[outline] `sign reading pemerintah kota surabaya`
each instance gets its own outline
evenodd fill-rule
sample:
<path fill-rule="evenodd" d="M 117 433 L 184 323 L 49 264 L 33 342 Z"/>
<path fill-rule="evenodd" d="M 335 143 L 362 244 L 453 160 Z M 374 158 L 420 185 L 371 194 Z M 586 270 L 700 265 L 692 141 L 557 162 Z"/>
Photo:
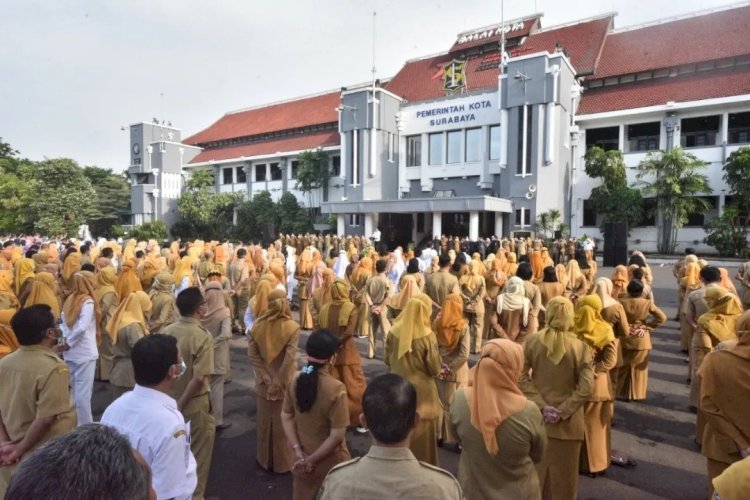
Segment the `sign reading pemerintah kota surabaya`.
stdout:
<path fill-rule="evenodd" d="M 499 123 L 500 115 L 498 109 L 496 91 L 482 94 L 469 95 L 465 94 L 437 101 L 404 106 L 401 111 L 404 127 L 404 134 L 409 134 L 478 127 L 484 125 L 494 125 Z"/>

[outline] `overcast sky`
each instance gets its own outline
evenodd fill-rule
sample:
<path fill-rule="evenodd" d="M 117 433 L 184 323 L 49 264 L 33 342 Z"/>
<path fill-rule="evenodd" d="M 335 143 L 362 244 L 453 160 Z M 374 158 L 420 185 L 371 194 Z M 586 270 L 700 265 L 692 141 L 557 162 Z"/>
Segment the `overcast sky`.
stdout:
<path fill-rule="evenodd" d="M 183 131 L 183 138 L 205 128 L 228 111 L 320 92 L 370 80 L 372 61 L 372 11 L 376 11 L 376 65 L 378 77 L 393 76 L 407 59 L 447 51 L 458 32 L 500 22 L 500 0 L 427 1 L 423 0 L 47 0 L 0 0 L 0 136 L 29 158 L 69 156 L 84 165 L 95 165 L 120 171 L 128 166 L 128 133 L 120 130 L 123 125 L 164 117 Z M 723 0 L 505 0 L 506 20 L 544 11 L 543 28 L 617 10 L 615 27 L 624 27 L 731 3 Z M 160 96 L 164 94 L 164 112 Z"/>

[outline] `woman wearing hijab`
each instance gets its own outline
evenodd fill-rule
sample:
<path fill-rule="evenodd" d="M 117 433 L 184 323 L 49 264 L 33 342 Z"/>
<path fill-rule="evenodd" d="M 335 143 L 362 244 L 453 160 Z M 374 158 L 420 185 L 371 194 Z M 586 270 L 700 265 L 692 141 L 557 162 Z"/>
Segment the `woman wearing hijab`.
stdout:
<path fill-rule="evenodd" d="M 127 297 L 132 293 L 138 291 L 143 291 L 141 283 L 137 275 L 135 260 L 123 261 L 122 270 L 114 286 L 119 297 Z"/>
<path fill-rule="evenodd" d="M 71 249 L 65 258 L 63 263 L 62 282 L 66 290 L 67 289 L 71 289 L 73 285 L 73 275 L 81 270 L 81 262 L 82 256 L 77 250 Z"/>
<path fill-rule="evenodd" d="M 114 268 L 110 267 L 104 267 L 96 274 L 95 299 L 101 312 L 99 323 L 100 338 L 98 345 L 98 374 L 97 379 L 105 382 L 109 380 L 113 362 L 113 347 L 111 338 L 106 328 L 113 316 L 119 303 L 119 299 L 114 286 L 116 279 L 116 274 Z"/>
<path fill-rule="evenodd" d="M 403 256 L 403 251 L 401 247 L 397 247 L 388 259 L 389 264 L 386 272 L 386 276 L 391 283 L 393 290 L 397 290 L 401 277 L 406 270 L 406 265 Z"/>
<path fill-rule="evenodd" d="M 360 337 L 370 337 L 371 324 L 370 317 L 370 307 L 366 299 L 366 293 L 365 286 L 367 282 L 373 275 L 373 260 L 369 257 L 363 257 L 358 263 L 352 272 L 350 279 L 351 285 L 352 300 L 359 312 L 359 323 L 357 327 L 357 331 Z"/>
<path fill-rule="evenodd" d="M 152 305 L 152 309 L 149 315 L 148 327 L 150 332 L 155 333 L 161 333 L 165 327 L 175 322 L 178 316 L 177 308 L 174 293 L 174 278 L 172 274 L 164 272 L 157 275 L 154 279 L 149 294 Z"/>
<path fill-rule="evenodd" d="M 470 338 L 468 324 L 463 315 L 463 297 L 458 294 L 448 294 L 444 300 L 440 311 L 433 323 L 433 328 L 437 339 L 441 363 L 440 373 L 436 376 L 438 393 L 443 408 L 438 440 L 444 447 L 458 451 L 458 440 L 456 434 L 449 424 L 449 411 L 453 396 L 458 388 L 462 387 L 468 383 L 468 362 Z"/>
<path fill-rule="evenodd" d="M 644 276 L 643 280 L 645 284 L 649 286 L 649 287 L 653 285 L 653 275 L 651 269 L 646 262 L 645 255 L 640 251 L 637 250 L 632 253 L 630 260 L 629 258 L 628 266 L 632 265 L 636 265 L 641 268 L 644 272 Z"/>
<path fill-rule="evenodd" d="M 621 265 L 617 265 L 614 270 L 611 279 L 613 286 L 611 296 L 616 299 L 623 295 L 625 295 L 627 286 L 630 280 L 627 266 Z"/>
<path fill-rule="evenodd" d="M 628 296 L 620 299 L 630 328 L 629 335 L 623 338 L 621 343 L 622 347 L 623 365 L 619 368 L 616 391 L 617 397 L 629 400 L 642 400 L 646 398 L 648 382 L 648 362 L 649 352 L 652 348 L 651 337 L 651 331 L 663 323 L 667 319 L 664 313 L 651 301 L 642 297 L 643 283 L 634 280 L 629 283 L 627 289 Z"/>
<path fill-rule="evenodd" d="M 386 342 L 385 362 L 390 372 L 400 375 L 413 384 L 417 392 L 417 410 L 420 416 L 420 420 L 411 437 L 410 449 L 417 459 L 438 466 L 437 441 L 439 419 L 442 413 L 435 377 L 440 373 L 441 365 L 437 340 L 431 329 L 432 302 L 428 295 L 422 294 L 409 300 L 406 307 L 392 327 Z"/>
<path fill-rule="evenodd" d="M 544 317 L 543 313 L 547 305 L 552 298 L 565 295 L 566 291 L 565 285 L 559 281 L 555 268 L 550 266 L 544 268 L 544 272 L 543 281 L 538 285 L 541 295 L 542 312 L 540 315 L 540 324 L 544 324 Z"/>
<path fill-rule="evenodd" d="M 15 270 L 14 291 L 19 300 L 27 294 L 30 286 L 30 279 L 34 278 L 35 274 L 35 264 L 33 260 L 24 258 L 17 263 Z"/>
<path fill-rule="evenodd" d="M 536 404 L 526 398 L 517 385 L 524 363 L 523 347 L 506 339 L 493 339 L 483 345 L 480 359 L 470 373 L 472 384 L 457 390 L 450 409 L 450 421 L 463 447 L 458 468 L 458 478 L 466 499 L 541 499 L 539 477 L 533 465 L 542 461 L 547 443 L 546 432 L 541 412 Z"/>
<path fill-rule="evenodd" d="M 298 280 L 298 291 L 299 307 L 300 327 L 305 330 L 310 330 L 313 326 L 313 322 L 312 315 L 309 304 L 309 296 L 308 281 L 312 278 L 313 270 L 313 253 L 311 248 L 307 247 L 302 251 L 297 265 L 295 278 Z"/>
<path fill-rule="evenodd" d="M 469 328 L 471 339 L 471 348 L 472 352 L 477 352 L 481 350 L 485 311 L 486 282 L 483 275 L 485 271 L 484 266 L 479 260 L 472 260 L 469 265 L 469 271 L 459 280 L 460 291 L 464 301 L 464 313 L 469 324 Z"/>
<path fill-rule="evenodd" d="M 411 258 L 408 263 L 406 270 L 402 275 L 399 281 L 398 286 L 399 291 L 402 287 L 402 283 L 407 276 L 413 277 L 416 282 L 418 288 L 420 293 L 423 293 L 425 284 L 425 279 L 424 275 L 420 270 L 420 263 L 419 259 L 415 258 Z"/>
<path fill-rule="evenodd" d="M 174 296 L 177 297 L 179 293 L 191 286 L 198 285 L 193 268 L 193 260 L 187 255 L 177 260 L 173 274 L 175 287 Z"/>
<path fill-rule="evenodd" d="M 284 399 L 281 417 L 287 440 L 294 450 L 295 460 L 292 472 L 293 480 L 293 500 L 311 500 L 315 498 L 327 474 L 335 465 L 350 459 L 345 437 L 346 429 L 350 421 L 344 384 L 332 377 L 330 372 L 339 344 L 337 337 L 327 330 L 319 330 L 311 335 L 306 345 L 307 364 L 294 378 Z"/>
<path fill-rule="evenodd" d="M 702 454 L 706 457 L 709 486 L 708 498 L 713 498 L 713 484 L 725 499 L 722 490 L 714 479 L 721 474 L 731 465 L 750 455 L 750 414 L 747 410 L 747 403 L 750 399 L 750 311 L 746 311 L 736 322 L 737 343 L 725 349 L 715 350 L 706 356 L 699 371 L 701 381 L 701 395 L 700 410 L 706 423 L 702 443 Z M 749 490 L 745 489 L 742 496 L 735 498 L 745 498 Z"/>
<path fill-rule="evenodd" d="M 307 294 L 309 301 L 310 313 L 312 317 L 313 327 L 316 322 L 315 318 L 316 314 L 315 307 L 313 303 L 313 296 L 315 292 L 324 286 L 324 273 L 327 269 L 325 263 L 321 261 L 319 261 L 314 264 L 311 277 L 308 281 L 307 286 L 308 289 Z"/>
<path fill-rule="evenodd" d="M 331 287 L 336 277 L 334 271 L 331 269 L 324 269 L 322 275 L 322 285 L 315 290 L 311 295 L 311 309 L 313 317 L 313 321 L 315 328 L 319 328 L 319 318 L 320 312 L 323 306 L 331 301 Z"/>
<path fill-rule="evenodd" d="M 622 305 L 615 299 L 612 291 L 614 287 L 612 281 L 607 278 L 598 278 L 591 293 L 598 295 L 602 304 L 601 317 L 612 326 L 617 350 L 617 358 L 615 366 L 609 372 L 610 381 L 613 389 L 617 387 L 617 378 L 620 368 L 623 364 L 622 341 L 629 335 L 630 327 L 628 320 Z"/>
<path fill-rule="evenodd" d="M 75 402 L 78 424 L 81 425 L 93 422 L 91 403 L 96 366 L 98 355 L 97 344 L 100 338 L 100 327 L 101 311 L 95 296 L 93 280 L 93 274 L 89 277 L 85 276 L 82 271 L 74 274 L 71 280 L 71 292 L 64 303 L 61 318 L 61 329 L 65 340 L 64 359 L 69 368 L 71 392 Z"/>
<path fill-rule="evenodd" d="M 135 378 L 131 358 L 132 348 L 138 340 L 149 333 L 147 326 L 146 317 L 152 306 L 149 297 L 145 292 L 137 291 L 123 298 L 108 324 L 106 330 L 110 337 L 113 348 L 113 364 L 110 376 L 110 383 L 115 399 L 135 386 Z"/>
<path fill-rule="evenodd" d="M 510 251 L 507 255 L 507 267 L 505 270 L 506 276 L 510 278 L 510 277 L 515 276 L 516 272 L 518 268 L 518 262 L 516 253 Z"/>
<path fill-rule="evenodd" d="M 533 275 L 532 280 L 534 283 L 538 283 L 542 281 L 543 275 L 544 264 L 542 255 L 540 251 L 536 250 L 531 252 L 530 258 L 530 262 L 532 267 Z"/>
<path fill-rule="evenodd" d="M 21 307 L 18 299 L 13 291 L 12 285 L 13 273 L 9 270 L 0 270 L 0 310 L 10 309 L 17 310 Z"/>
<path fill-rule="evenodd" d="M 574 308 L 572 302 L 564 297 L 556 297 L 549 302 L 546 313 L 546 327 L 527 338 L 524 347 L 525 362 L 519 384 L 525 395 L 542 410 L 548 438 L 548 447 L 543 459 L 537 466 L 543 498 L 576 499 L 578 489 L 578 466 L 580 451 L 585 435 L 584 406 L 592 391 L 594 378 L 592 363 L 588 346 L 578 339 L 574 330 Z"/>
<path fill-rule="evenodd" d="M 613 415 L 613 395 L 609 373 L 615 367 L 617 360 L 617 346 L 612 326 L 601 317 L 602 302 L 598 295 L 588 295 L 581 298 L 575 316 L 575 330 L 578 337 L 590 347 L 594 370 L 594 379 L 593 390 L 585 405 L 584 414 L 585 434 L 580 459 L 579 470 L 592 476 L 604 473 L 609 466 L 611 453 L 610 426 Z"/>
<path fill-rule="evenodd" d="M 296 371 L 296 357 L 300 327 L 292 318 L 285 292 L 273 289 L 268 295 L 268 310 L 256 319 L 248 338 L 248 354 L 254 368 L 257 409 L 256 417 L 257 435 L 256 460 L 263 469 L 277 473 L 285 473 L 290 471 L 294 463 L 290 444 L 285 437 L 281 422 L 281 413 L 285 393 Z"/>
<path fill-rule="evenodd" d="M 571 301 L 575 304 L 577 302 L 577 298 L 586 294 L 587 294 L 589 287 L 587 280 L 580 268 L 579 262 L 576 260 L 570 260 L 566 268 L 568 276 L 568 281 L 567 288 L 569 292 Z"/>
<path fill-rule="evenodd" d="M 514 276 L 507 281 L 503 293 L 498 296 L 496 300 L 496 312 L 491 321 L 491 337 L 508 339 L 522 344 L 526 336 L 526 329 L 529 323 L 529 316 L 532 304 L 530 300 L 526 297 L 523 281 L 519 278 Z"/>
<path fill-rule="evenodd" d="M 11 327 L 11 321 L 16 312 L 16 309 L 2 309 L 0 312 L 0 359 L 17 350 L 20 346 L 20 345 L 14 332 Z"/>
<path fill-rule="evenodd" d="M 232 338 L 231 317 L 230 311 L 226 304 L 224 293 L 220 283 L 213 282 L 207 284 L 205 288 L 206 311 L 200 321 L 202 325 L 212 336 L 214 352 L 214 370 L 209 376 L 210 391 L 209 395 L 213 414 L 216 420 L 216 430 L 224 430 L 232 425 L 224 422 L 223 415 L 224 384 L 228 373 L 230 352 L 229 347 L 229 342 Z"/>
<path fill-rule="evenodd" d="M 507 264 L 503 253 L 503 259 L 496 257 L 491 260 L 489 267 L 484 276 L 486 288 L 485 303 L 485 311 L 489 310 L 491 313 L 485 313 L 482 336 L 485 339 L 489 338 L 492 317 L 496 307 L 496 300 L 502 289 L 507 281 L 508 277 L 505 273 L 504 269 Z M 498 253 L 502 253 L 502 248 Z M 495 256 L 491 253 L 490 256 Z"/>
<path fill-rule="evenodd" d="M 734 284 L 729 276 L 728 269 L 721 267 L 719 270 L 721 274 L 721 280 L 719 285 L 726 289 L 731 293 L 739 297 L 737 290 Z"/>
<path fill-rule="evenodd" d="M 362 370 L 360 355 L 353 338 L 358 322 L 358 316 L 359 312 L 350 299 L 349 287 L 346 281 L 342 279 L 336 279 L 332 285 L 330 291 L 331 301 L 322 307 L 319 318 L 321 329 L 329 331 L 336 335 L 340 342 L 340 346 L 331 370 L 331 376 L 344 383 L 346 389 L 350 424 L 363 431 L 359 424 L 359 417 L 362 412 L 362 400 L 366 385 L 366 379 Z"/>
<path fill-rule="evenodd" d="M 53 275 L 49 273 L 43 272 L 35 275 L 28 286 L 28 294 L 22 302 L 24 307 L 28 307 L 39 304 L 45 304 L 50 306 L 56 319 L 60 319 L 61 309 L 59 295 L 58 296 L 56 281 Z"/>
<path fill-rule="evenodd" d="M 418 284 L 414 276 L 405 274 L 401 279 L 399 292 L 393 295 L 388 302 L 388 317 L 391 322 L 395 321 L 405 308 L 409 300 L 417 295 L 421 294 Z"/>
<path fill-rule="evenodd" d="M 248 306 L 244 315 L 244 321 L 246 329 L 248 335 L 257 319 L 267 312 L 268 308 L 268 296 L 275 287 L 275 278 L 266 274 L 259 279 L 255 292 L 248 302 Z"/>

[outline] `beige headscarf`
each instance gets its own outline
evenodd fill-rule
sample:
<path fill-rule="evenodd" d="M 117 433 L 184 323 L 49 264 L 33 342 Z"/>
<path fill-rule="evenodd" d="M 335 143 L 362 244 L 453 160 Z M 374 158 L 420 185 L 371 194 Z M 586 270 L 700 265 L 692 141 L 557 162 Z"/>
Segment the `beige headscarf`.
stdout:
<path fill-rule="evenodd" d="M 539 332 L 540 341 L 547 349 L 547 358 L 555 365 L 559 364 L 563 357 L 566 351 L 564 340 L 566 335 L 574 335 L 573 331 L 574 325 L 574 307 L 571 301 L 565 297 L 559 296 L 551 299 L 547 305 L 545 317 L 547 326 Z"/>
<path fill-rule="evenodd" d="M 432 332 L 430 323 L 432 308 L 432 301 L 429 296 L 423 294 L 419 294 L 408 301 L 406 306 L 401 313 L 393 325 L 390 334 L 395 336 L 398 341 L 397 358 L 402 358 L 406 353 L 411 351 L 413 341 L 427 336 Z"/>
<path fill-rule="evenodd" d="M 523 326 L 527 326 L 528 322 L 529 312 L 531 304 L 529 300 L 525 295 L 525 287 L 521 278 L 514 276 L 509 279 L 506 283 L 502 294 L 497 299 L 497 315 L 501 314 L 505 310 L 510 311 L 523 310 L 522 322 Z"/>
<path fill-rule="evenodd" d="M 219 283 L 209 283 L 205 288 L 205 296 L 207 311 L 201 319 L 202 324 L 213 336 L 217 332 L 222 322 L 226 319 L 230 317 L 230 311 L 226 304 L 223 290 Z"/>
<path fill-rule="evenodd" d="M 257 344 L 261 355 L 266 362 L 270 363 L 279 356 L 293 334 L 299 330 L 299 325 L 291 319 L 291 311 L 287 300 L 285 291 L 274 289 L 268 295 L 268 310 L 257 319 L 251 331 L 251 335 Z"/>

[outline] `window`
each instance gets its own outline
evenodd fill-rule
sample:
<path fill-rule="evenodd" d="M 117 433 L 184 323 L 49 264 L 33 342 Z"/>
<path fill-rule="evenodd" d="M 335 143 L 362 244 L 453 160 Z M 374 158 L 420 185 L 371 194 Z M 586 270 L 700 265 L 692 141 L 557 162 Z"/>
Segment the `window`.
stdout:
<path fill-rule="evenodd" d="M 461 162 L 461 131 L 449 131 L 447 134 L 447 144 L 448 148 L 447 155 L 447 163 L 451 164 Z"/>
<path fill-rule="evenodd" d="M 655 198 L 642 198 L 642 205 L 643 215 L 641 221 L 637 225 L 637 227 L 651 226 L 655 226 L 656 215 L 657 207 L 657 202 Z"/>
<path fill-rule="evenodd" d="M 359 137 L 358 130 L 352 130 L 352 146 L 350 150 L 351 166 L 351 175 L 350 177 L 352 185 L 358 185 L 360 182 L 360 167 L 359 156 L 360 158 Z"/>
<path fill-rule="evenodd" d="M 588 199 L 583 201 L 583 216 L 582 227 L 597 227 L 597 218 L 596 213 L 593 208 L 593 203 Z"/>
<path fill-rule="evenodd" d="M 227 184 L 232 184 L 233 182 L 233 168 L 229 167 L 230 168 L 223 168 L 222 171 L 222 183 L 226 185 Z"/>
<path fill-rule="evenodd" d="M 435 133 L 429 134 L 429 157 L 428 159 L 429 165 L 438 165 L 443 164 L 443 133 L 441 132 L 439 133 Z"/>
<path fill-rule="evenodd" d="M 521 208 L 515 210 L 515 225 L 517 226 L 524 227 L 529 225 L 529 212 L 530 212 L 528 208 Z"/>
<path fill-rule="evenodd" d="M 266 180 L 266 164 L 258 164 L 256 165 L 255 166 L 255 181 L 258 182 L 265 182 Z"/>
<path fill-rule="evenodd" d="M 628 152 L 650 151 L 659 149 L 661 125 L 660 122 L 648 122 L 650 123 L 635 124 L 627 125 Z"/>
<path fill-rule="evenodd" d="M 341 167 L 341 157 L 338 155 L 331 157 L 332 167 L 331 175 L 338 176 L 342 176 Z"/>
<path fill-rule="evenodd" d="M 361 214 L 349 214 L 349 226 L 354 227 L 360 226 L 361 224 Z"/>
<path fill-rule="evenodd" d="M 531 174 L 532 150 L 532 127 L 533 123 L 532 116 L 532 109 L 528 104 L 519 109 L 518 131 L 517 170 L 517 174 L 525 176 Z"/>
<path fill-rule="evenodd" d="M 271 180 L 274 181 L 278 181 L 282 180 L 282 171 L 279 165 L 279 163 L 272 163 L 271 165 L 270 163 L 271 176 Z"/>
<path fill-rule="evenodd" d="M 407 153 L 406 164 L 407 167 L 416 166 L 421 166 L 421 135 L 416 135 L 414 136 L 410 136 L 406 138 Z"/>
<path fill-rule="evenodd" d="M 247 177 L 244 166 L 238 166 L 240 167 L 236 167 L 236 175 L 237 183 L 241 183 L 242 184 L 246 183 Z"/>
<path fill-rule="evenodd" d="M 292 161 L 291 162 L 291 171 L 290 178 L 292 179 L 296 179 L 299 167 L 299 162 L 298 160 L 294 160 Z"/>
<path fill-rule="evenodd" d="M 619 149 L 619 127 L 614 126 L 612 127 L 608 127 L 588 129 L 586 131 L 586 150 L 596 146 L 601 148 L 606 151 L 615 150 Z"/>
<path fill-rule="evenodd" d="M 465 162 L 476 162 L 480 161 L 480 149 L 481 129 L 477 128 L 465 130 Z"/>
<path fill-rule="evenodd" d="M 746 112 L 742 113 L 730 113 L 728 116 L 728 143 L 732 144 L 745 143 L 750 142 L 750 112 Z"/>
<path fill-rule="evenodd" d="M 708 208 L 705 210 L 700 210 L 696 212 L 688 214 L 688 220 L 685 222 L 684 227 L 703 227 L 708 222 L 718 217 L 718 206 L 719 198 L 716 196 L 709 196 L 707 197 L 701 197 L 708 203 Z"/>
<path fill-rule="evenodd" d="M 501 143 L 500 125 L 489 126 L 489 142 L 490 146 L 489 157 L 490 160 L 500 160 L 500 154 Z"/>
<path fill-rule="evenodd" d="M 719 135 L 720 115 L 708 116 L 684 119 L 681 120 L 681 145 L 684 147 L 696 147 L 716 145 Z"/>

